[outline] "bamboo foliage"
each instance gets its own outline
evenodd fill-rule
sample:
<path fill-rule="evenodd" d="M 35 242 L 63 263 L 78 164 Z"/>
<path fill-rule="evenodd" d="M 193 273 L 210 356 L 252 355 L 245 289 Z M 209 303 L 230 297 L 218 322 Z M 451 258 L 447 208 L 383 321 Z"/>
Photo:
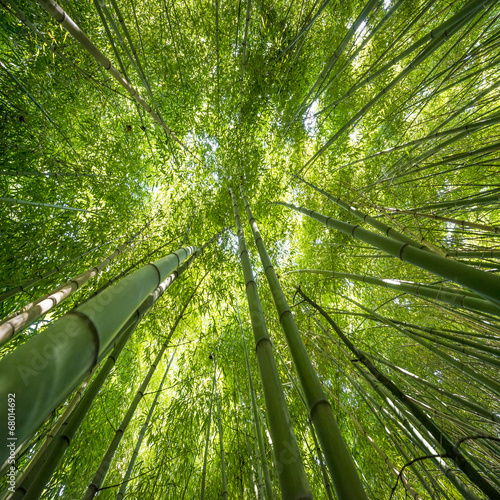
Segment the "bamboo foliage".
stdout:
<path fill-rule="evenodd" d="M 63 9 L 52 0 L 40 0 L 40 3 L 47 11 L 51 15 L 93 56 L 102 67 L 110 73 L 113 77 L 130 95 L 153 119 L 165 132 L 167 135 L 184 148 L 187 152 L 191 154 L 191 152 L 175 135 L 172 131 L 146 102 L 140 95 L 111 63 L 107 57 L 96 47 L 78 26 L 66 13 Z"/>
<path fill-rule="evenodd" d="M 500 488 L 499 395 L 498 373 L 500 345 L 499 300 L 499 93 L 500 3 L 493 0 L 346 1 L 341 0 L 190 2 L 179 0 L 65 2 L 6 2 L 1 6 L 0 147 L 0 202 L 0 314 L 9 323 L 13 310 L 44 309 L 31 325 L 0 349 L 0 380 L 2 405 L 0 439 L 11 439 L 15 421 L 15 445 L 4 446 L 0 498 L 82 499 L 90 482 L 89 497 L 142 499 L 241 498 L 335 498 L 334 486 L 354 472 L 364 493 L 342 493 L 347 498 L 446 500 L 498 498 Z M 168 335 L 173 317 L 204 273 L 209 272 L 168 345 L 177 353 L 166 376 L 167 359 L 154 371 L 142 396 L 137 393 Z M 242 185 L 251 204 L 246 203 L 262 259 L 246 247 L 233 188 Z M 103 263 L 113 250 L 95 247 L 138 230 L 150 214 L 155 214 L 147 230 L 111 262 Z M 325 310 L 354 349 L 350 350 L 310 304 L 294 292 L 300 279 L 301 289 Z M 165 251 L 179 250 L 162 277 L 149 263 Z M 184 248 L 213 236 L 211 250 L 197 259 L 202 250 Z M 61 306 L 42 313 L 64 293 L 57 288 L 67 280 L 69 294 Z M 164 126 L 174 134 L 197 158 L 180 151 Z M 318 407 L 328 418 L 326 439 L 318 418 Z M 329 439 L 338 426 L 345 441 Z M 251 324 L 255 351 L 246 345 Z M 93 277 L 79 287 L 85 268 Z M 301 210 L 283 210 L 276 199 Z M 238 234 L 220 229 L 236 223 Z M 298 182 L 293 175 L 302 169 L 308 173 Z M 157 300 L 173 281 L 177 287 Z"/>

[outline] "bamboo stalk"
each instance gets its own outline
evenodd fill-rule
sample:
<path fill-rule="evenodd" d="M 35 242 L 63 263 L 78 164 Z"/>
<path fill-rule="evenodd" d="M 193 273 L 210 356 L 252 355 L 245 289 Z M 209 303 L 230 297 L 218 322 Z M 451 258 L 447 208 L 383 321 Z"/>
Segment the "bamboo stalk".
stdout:
<path fill-rule="evenodd" d="M 75 257 L 74 258 L 43 273 L 39 273 L 37 277 L 24 281 L 22 284 L 15 287 L 0 294 L 0 302 L 2 302 L 8 298 L 17 294 L 23 292 L 27 290 L 40 281 L 50 276 L 55 273 L 60 272 L 63 268 L 72 263 L 105 246 L 112 242 L 108 241 L 95 247 Z"/>
<path fill-rule="evenodd" d="M 140 95 L 112 64 L 108 58 L 95 46 L 80 28 L 67 14 L 61 7 L 52 0 L 38 0 L 41 6 L 45 8 L 50 15 L 54 17 L 70 34 L 74 38 L 81 44 L 83 48 L 89 52 L 104 69 L 110 73 L 113 77 L 130 95 L 142 107 L 165 132 L 167 136 L 171 138 L 184 148 L 188 153 L 193 154 L 175 135 L 172 131 Z"/>
<path fill-rule="evenodd" d="M 268 334 L 263 312 L 253 275 L 240 218 L 236 198 L 232 189 L 230 189 L 239 243 L 239 254 L 243 270 L 247 297 L 256 348 L 256 354 L 259 365 L 270 431 L 281 493 L 284 500 L 294 500 L 298 498 L 313 500 L 298 447 L 273 354 L 272 344 Z"/>
<path fill-rule="evenodd" d="M 410 294 L 414 296 L 441 301 L 454 306 L 458 306 L 468 310 L 500 316 L 500 308 L 494 304 L 477 296 L 468 291 L 463 291 L 439 285 L 429 285 L 393 279 L 387 279 L 349 273 L 341 273 L 327 270 L 301 269 L 289 271 L 292 273 L 300 273 L 304 272 L 318 274 L 328 276 L 334 278 L 341 278 L 349 280 L 359 281 Z"/>
<path fill-rule="evenodd" d="M 184 314 L 186 309 L 191 301 L 203 280 L 202 278 L 184 305 L 181 311 L 177 317 L 166 339 L 163 343 L 161 347 L 142 382 L 133 399 L 105 454 L 98 469 L 89 485 L 83 498 L 85 500 L 90 500 L 95 497 L 108 471 L 115 453 L 128 426 L 137 408 L 145 393 L 150 381 L 168 346 L 171 338 Z"/>
<path fill-rule="evenodd" d="M 240 185 L 241 195 L 246 208 L 249 223 L 251 227 L 262 265 L 270 287 L 284 334 L 307 402 L 309 416 L 313 422 L 331 475 L 336 493 L 339 500 L 356 498 L 360 499 L 367 498 L 350 453 L 341 434 L 329 402 L 326 398 L 317 373 L 310 359 L 277 277 L 245 195 Z"/>
<path fill-rule="evenodd" d="M 393 396 L 404 405 L 407 409 L 425 428 L 443 448 L 448 456 L 454 461 L 456 465 L 469 479 L 474 484 L 486 495 L 491 498 L 500 498 L 500 492 L 495 489 L 491 484 L 486 481 L 455 446 L 437 425 L 387 377 L 374 366 L 364 352 L 360 351 L 333 320 L 323 309 L 320 305 L 313 301 L 298 287 L 297 291 L 303 299 L 321 314 L 334 330 L 346 346 L 369 371 Z"/>
<path fill-rule="evenodd" d="M 45 295 L 28 304 L 19 310 L 9 315 L 0 322 L 0 345 L 5 343 L 46 314 L 52 309 L 73 294 L 76 290 L 81 289 L 84 285 L 101 272 L 112 262 L 129 248 L 131 243 L 146 229 L 147 225 L 129 238 L 113 252 L 95 266 L 89 269 L 54 289 Z"/>
<path fill-rule="evenodd" d="M 23 441 L 29 438 L 37 429 L 46 416 L 66 398 L 85 377 L 102 357 L 108 346 L 114 342 L 121 328 L 151 292 L 185 260 L 193 252 L 193 248 L 188 247 L 144 267 L 123 279 L 92 299 L 62 317 L 40 334 L 30 339 L 0 361 L 0 394 L 7 398 L 7 394 L 16 393 L 16 435 L 18 440 Z M 9 452 L 6 448 L 0 451 L 0 464 L 4 461 Z M 7 427 L 2 427 L 0 435 L 7 442 Z M 7 421 L 7 406 L 0 410 L 1 416 Z"/>
<path fill-rule="evenodd" d="M 138 323 L 149 311 L 157 301 L 165 292 L 188 268 L 194 258 L 213 240 L 211 240 L 195 253 L 161 283 L 146 299 L 122 328 L 118 336 L 119 340 L 114 347 L 113 351 L 103 365 L 97 377 L 84 395 L 80 404 L 74 414 L 64 422 L 62 430 L 44 455 L 42 464 L 36 464 L 36 470 L 23 480 L 16 491 L 16 495 L 11 500 L 22 499 L 27 491 L 36 499 L 53 473 L 62 457 L 72 442 L 73 438 L 86 415 L 91 405 L 115 364 L 119 356 Z"/>
<path fill-rule="evenodd" d="M 240 314 L 238 301 L 236 291 L 234 292 L 235 300 L 243 347 L 245 356 L 249 385 L 249 390 L 252 407 L 254 427 L 256 436 L 261 458 L 261 466 L 264 478 L 266 493 L 268 500 L 273 500 L 274 497 L 267 463 L 264 443 L 260 426 L 256 400 L 255 393 L 246 343 Z M 265 498 L 263 490 L 262 492 L 262 497 Z"/>
<path fill-rule="evenodd" d="M 141 447 L 143 441 L 150 422 L 156 408 L 157 403 L 167 377 L 170 368 L 177 351 L 176 349 L 171 357 L 159 386 L 156 392 L 156 394 L 148 412 L 147 418 L 142 426 L 138 436 L 137 441 L 135 446 L 120 488 L 116 496 L 116 500 L 122 500 L 126 493 L 128 483 Z"/>
<path fill-rule="evenodd" d="M 333 228 L 345 234 L 350 235 L 404 261 L 463 286 L 500 307 L 500 277 L 478 270 L 460 262 L 450 260 L 430 252 L 426 252 L 407 244 L 402 244 L 390 238 L 379 235 L 351 224 L 338 221 L 308 209 L 281 202 L 275 202 L 275 204 L 284 206 L 306 215 L 329 227 Z"/>

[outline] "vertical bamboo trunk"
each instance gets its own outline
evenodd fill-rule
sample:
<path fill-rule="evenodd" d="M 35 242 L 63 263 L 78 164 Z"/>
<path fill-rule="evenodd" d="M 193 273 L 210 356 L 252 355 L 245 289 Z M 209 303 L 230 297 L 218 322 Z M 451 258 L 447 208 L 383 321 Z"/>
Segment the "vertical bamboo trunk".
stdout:
<path fill-rule="evenodd" d="M 43 456 L 41 461 L 36 463 L 33 470 L 29 473 L 17 487 L 13 500 L 23 498 L 28 490 L 33 498 L 37 498 L 52 475 L 62 457 L 72 442 L 73 438 L 87 414 L 90 407 L 110 373 L 123 349 L 142 317 L 147 314 L 150 309 L 163 294 L 189 266 L 191 259 L 189 259 L 157 287 L 153 293 L 149 295 L 121 330 L 117 337 L 119 339 L 94 381 L 84 395 L 80 403 L 73 414 L 63 422 L 61 431 L 55 437 Z"/>
<path fill-rule="evenodd" d="M 221 417 L 221 412 L 218 393 L 216 387 L 216 401 L 217 405 L 218 425 L 220 445 L 221 461 L 222 485 L 223 489 L 222 494 L 223 499 L 226 500 L 228 499 L 227 483 L 225 465 L 224 451 L 223 438 L 223 433 Z"/>
<path fill-rule="evenodd" d="M 0 363 L 0 396 L 7 399 L 7 394 L 16 393 L 16 430 L 17 438 L 21 443 L 30 438 L 50 412 L 54 410 L 78 385 L 102 358 L 107 349 L 115 340 L 119 331 L 150 293 L 186 259 L 193 252 L 194 248 L 188 247 L 147 265 L 110 287 L 100 294 L 59 319 L 40 334 L 32 338 L 2 359 Z M 0 464 L 7 458 L 8 449 L 4 447 L 0 452 Z M 0 417 L 7 421 L 7 405 L 0 410 Z M 2 426 L 0 436 L 7 443 L 7 428 Z"/>
<path fill-rule="evenodd" d="M 217 366 L 217 356 L 214 361 L 214 367 L 212 387 L 207 423 L 207 429 L 206 433 L 204 454 L 202 474 L 202 481 L 200 491 L 200 500 L 205 500 L 205 493 L 206 475 L 208 455 L 210 439 L 210 434 L 212 415 L 213 403 L 214 395 L 216 388 Z"/>
<path fill-rule="evenodd" d="M 246 346 L 246 342 L 243 330 L 238 301 L 236 291 L 235 293 L 235 299 L 240 329 L 245 357 L 249 383 L 249 390 L 252 407 L 254 428 L 260 453 L 262 470 L 264 478 L 266 493 L 268 500 L 272 500 L 274 496 L 273 495 L 272 487 L 267 463 L 264 443 L 260 426 L 254 387 L 251 372 L 250 363 Z M 263 492 L 262 494 L 263 498 L 265 498 Z"/>
<path fill-rule="evenodd" d="M 336 493 L 339 500 L 349 500 L 353 498 L 361 500 L 367 497 L 350 453 L 340 432 L 330 404 L 325 395 L 319 378 L 306 350 L 294 319 L 282 290 L 243 190 L 240 185 L 241 193 L 264 271 L 268 281 L 278 313 L 280 322 L 307 402 L 309 416 L 313 422 L 331 475 Z"/>
<path fill-rule="evenodd" d="M 230 189 L 239 243 L 239 253 L 243 270 L 252 326 L 256 347 L 256 354 L 259 366 L 264 394 L 269 425 L 279 482 L 283 500 L 312 499 L 312 496 L 297 443 L 274 358 L 272 344 L 268 334 L 263 312 L 253 275 L 240 218 L 235 193 Z"/>
<path fill-rule="evenodd" d="M 116 497 L 116 500 L 122 500 L 126 493 L 128 483 L 141 447 L 143 441 L 150 422 L 155 410 L 159 398 L 174 358 L 176 354 L 175 350 L 169 362 L 166 370 L 158 388 L 154 399 L 149 410 L 147 417 L 141 429 L 135 446 L 128 466 L 121 485 Z"/>

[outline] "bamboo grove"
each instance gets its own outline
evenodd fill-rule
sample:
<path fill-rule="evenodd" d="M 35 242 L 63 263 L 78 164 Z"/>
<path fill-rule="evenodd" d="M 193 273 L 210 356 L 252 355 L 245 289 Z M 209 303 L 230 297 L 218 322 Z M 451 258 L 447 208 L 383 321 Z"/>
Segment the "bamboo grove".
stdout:
<path fill-rule="evenodd" d="M 493 0 L 232 0 L 228 1 L 145 0 L 40 1 L 0 0 L 0 445 L 1 499 L 298 499 L 376 500 L 409 499 L 500 499 L 500 140 L 500 2 Z"/>

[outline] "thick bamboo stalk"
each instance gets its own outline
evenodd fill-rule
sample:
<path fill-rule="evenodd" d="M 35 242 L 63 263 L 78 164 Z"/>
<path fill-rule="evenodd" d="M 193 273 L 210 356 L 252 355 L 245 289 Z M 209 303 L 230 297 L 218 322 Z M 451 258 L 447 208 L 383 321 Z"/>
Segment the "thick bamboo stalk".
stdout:
<path fill-rule="evenodd" d="M 327 313 L 316 303 L 309 298 L 299 287 L 297 291 L 303 299 L 319 312 L 331 326 L 346 346 L 369 371 L 395 398 L 403 404 L 412 415 L 417 419 L 442 447 L 450 458 L 454 461 L 456 465 L 469 479 L 473 483 L 486 495 L 491 498 L 500 498 L 500 493 L 487 481 L 478 472 L 435 423 L 388 378 L 373 365 L 368 357 L 356 347 Z"/>
<path fill-rule="evenodd" d="M 163 343 L 134 397 L 105 454 L 97 471 L 88 487 L 84 496 L 84 500 L 90 500 L 95 497 L 108 471 L 115 453 L 128 426 L 137 408 L 145 393 L 150 381 L 168 346 L 169 346 L 170 340 L 183 316 L 186 309 L 191 301 L 203 279 L 202 279 L 188 299 L 176 319 L 166 339 Z"/>
<path fill-rule="evenodd" d="M 410 294 L 414 296 L 441 301 L 454 306 L 462 307 L 468 310 L 481 312 L 500 316 L 500 308 L 488 301 L 481 298 L 467 290 L 464 292 L 447 287 L 438 285 L 428 285 L 394 279 L 387 279 L 349 273 L 343 273 L 325 270 L 319 270 L 300 269 L 290 271 L 290 273 L 300 273 L 304 272 L 318 274 L 328 276 L 334 278 L 341 278 L 349 280 L 359 281 Z"/>
<path fill-rule="evenodd" d="M 240 185 L 241 195 L 245 205 L 249 222 L 269 286 L 271 290 L 281 324 L 307 403 L 309 415 L 314 424 L 333 482 L 336 493 L 339 500 L 356 498 L 360 499 L 367 498 L 364 489 L 349 451 L 342 436 L 331 407 L 325 395 L 317 373 L 309 357 L 290 309 L 284 295 L 247 200 Z"/>
<path fill-rule="evenodd" d="M 239 243 L 239 254 L 241 261 L 244 275 L 245 285 L 256 349 L 256 354 L 259 366 L 275 460 L 281 492 L 283 500 L 308 499 L 312 500 L 312 496 L 297 443 L 274 358 L 272 344 L 268 334 L 263 312 L 253 275 L 240 218 L 235 193 L 230 189 Z"/>
<path fill-rule="evenodd" d="M 68 396 L 93 368 L 102 357 L 109 345 L 113 343 L 121 328 L 151 292 L 193 252 L 193 248 L 188 247 L 146 266 L 123 279 L 92 299 L 62 317 L 40 334 L 34 337 L 0 360 L 0 394 L 7 399 L 7 394 L 16 393 L 16 436 L 19 441 L 25 441 L 35 432 L 46 416 Z M 5 460 L 9 450 L 5 447 L 0 453 L 0 464 Z M 0 416 L 7 422 L 7 406 L 0 411 Z M 7 427 L 2 427 L 0 435 L 7 442 Z"/>
<path fill-rule="evenodd" d="M 91 405 L 115 364 L 117 359 L 139 323 L 137 318 L 131 318 L 120 332 L 120 337 L 113 350 L 106 360 L 94 381 L 84 395 L 75 411 L 63 422 L 60 430 L 56 434 L 44 454 L 33 465 L 30 471 L 19 481 L 13 494 L 8 496 L 7 500 L 35 499 L 39 497 L 69 446 L 80 425 L 86 416 Z"/>
<path fill-rule="evenodd" d="M 313 423 L 310 417 L 308 419 L 308 425 L 315 447 L 316 456 L 315 457 L 311 450 L 311 455 L 313 455 L 315 461 L 317 460 L 320 466 L 327 495 L 329 500 L 333 500 L 328 472 L 325 466 L 323 454 L 315 433 Z M 307 401 L 302 391 L 292 375 L 288 366 L 282 357 L 278 350 L 276 350 L 281 362 L 287 373 L 288 377 L 297 393 L 302 401 L 304 408 L 308 411 Z"/>
<path fill-rule="evenodd" d="M 83 397 L 81 402 L 74 414 L 63 423 L 63 428 L 49 448 L 43 458 L 43 462 L 36 465 L 36 469 L 25 478 L 18 488 L 12 500 L 22 499 L 28 490 L 33 498 L 37 498 L 52 475 L 62 457 L 72 442 L 74 436 L 87 413 L 91 405 L 115 364 L 119 356 L 138 323 L 164 293 L 181 275 L 188 267 L 198 252 L 192 256 L 162 282 L 146 299 L 122 328 L 117 337 L 119 339 L 97 376 Z"/>
<path fill-rule="evenodd" d="M 81 44 L 84 49 L 88 51 L 105 70 L 109 72 L 114 79 L 129 93 L 132 98 L 138 102 L 160 127 L 164 130 L 166 134 L 184 148 L 188 153 L 193 154 L 175 135 L 172 131 L 140 95 L 112 64 L 108 58 L 96 47 L 80 28 L 67 14 L 61 7 L 52 0 L 38 0 L 39 2 L 56 21 L 60 23 L 70 34 L 74 38 Z"/>
<path fill-rule="evenodd" d="M 350 235 L 404 261 L 463 286 L 500 307 L 500 277 L 479 270 L 458 262 L 419 249 L 384 236 L 379 235 L 351 224 L 338 221 L 308 209 L 281 202 L 275 203 L 297 211 L 306 215 L 329 227 L 336 229 L 345 234 Z"/>

